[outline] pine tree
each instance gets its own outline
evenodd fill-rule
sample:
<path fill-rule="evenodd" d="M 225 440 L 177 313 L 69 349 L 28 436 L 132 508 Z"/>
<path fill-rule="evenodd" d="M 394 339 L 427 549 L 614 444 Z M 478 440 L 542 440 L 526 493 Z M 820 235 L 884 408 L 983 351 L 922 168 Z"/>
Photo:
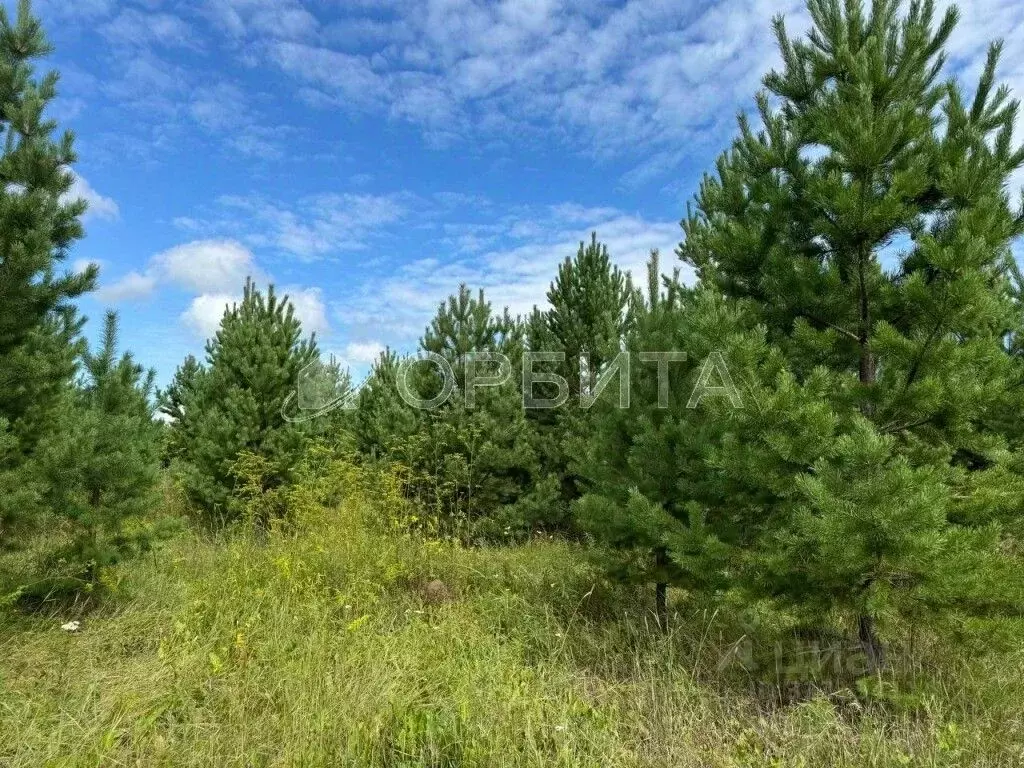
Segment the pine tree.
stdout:
<path fill-rule="evenodd" d="M 587 491 L 573 506 L 579 525 L 598 544 L 602 559 L 613 576 L 628 582 L 655 585 L 655 614 L 660 627 L 668 626 L 667 590 L 670 584 L 693 592 L 714 593 L 734 586 L 737 558 L 745 543 L 742 529 L 736 525 L 735 506 L 744 502 L 708 460 L 708 449 L 729 437 L 736 404 L 726 393 L 708 390 L 698 409 L 691 407 L 707 363 L 719 352 L 726 371 L 746 371 L 770 382 L 779 369 L 779 358 L 770 351 L 749 313 L 723 300 L 713 291 L 684 289 L 676 277 L 662 279 L 657 251 L 650 259 L 647 296 L 635 291 L 630 305 L 631 321 L 623 341 L 630 360 L 630 407 L 621 409 L 613 399 L 603 398 L 594 406 L 592 431 L 577 462 Z M 718 387 L 724 382 L 716 378 L 710 386 Z"/>
<path fill-rule="evenodd" d="M 1012 140 L 1018 105 L 994 79 L 1001 46 L 994 44 L 973 98 L 967 98 L 958 84 L 940 79 L 958 13 L 952 8 L 936 23 L 933 1 L 913 2 L 903 17 L 896 0 L 876 0 L 867 13 L 860 2 L 810 0 L 813 30 L 806 41 L 791 41 L 780 18 L 775 27 L 785 67 L 768 75 L 757 105 L 764 128 L 756 133 L 742 117 L 739 137 L 702 184 L 679 254 L 696 268 L 702 284 L 750 307 L 793 373 L 789 386 L 804 408 L 824 408 L 818 428 L 780 440 L 764 410 L 773 404 L 765 398 L 718 461 L 739 474 L 768 461 L 761 486 L 775 489 L 744 514 L 762 536 L 752 555 L 751 585 L 819 617 L 835 611 L 856 617 L 858 633 L 873 669 L 885 662 L 877 621 L 930 612 L 997 610 L 1017 600 L 997 545 L 1003 518 L 1020 503 L 1019 484 L 1005 483 L 1015 462 L 1003 429 L 994 429 L 988 416 L 1020 378 L 1005 341 L 1017 324 L 1008 277 L 1011 241 L 1022 233 L 1024 218 L 1010 209 L 1005 183 L 1024 158 Z M 978 495 L 1004 499 L 984 510 Z"/>
<path fill-rule="evenodd" d="M 374 364 L 369 378 L 358 394 L 353 422 L 357 451 L 371 459 L 390 458 L 395 461 L 408 461 L 404 448 L 419 428 L 421 414 L 401 398 L 398 381 L 401 358 L 390 348 L 383 351 Z"/>
<path fill-rule="evenodd" d="M 455 376 L 456 387 L 463 392 L 465 387 L 465 363 L 468 356 L 474 353 L 499 351 L 503 346 L 505 340 L 517 327 L 506 311 L 503 316 L 495 316 L 481 289 L 475 299 L 467 286 L 462 283 L 457 293 L 441 304 L 421 340 L 420 346 L 423 351 L 439 355 L 446 360 Z"/>
<path fill-rule="evenodd" d="M 0 165 L 0 397 L 0 488 L 16 492 L 0 493 L 0 546 L 10 545 L 15 527 L 34 518 L 39 495 L 29 465 L 39 441 L 53 425 L 55 409 L 74 374 L 81 324 L 70 301 L 94 287 L 97 271 L 93 266 L 77 276 L 58 271 L 72 244 L 82 236 L 81 217 L 87 208 L 83 200 L 67 200 L 74 178 L 69 168 L 76 160 L 71 133 L 55 137 L 56 125 L 44 112 L 55 96 L 58 76 L 54 71 L 37 79 L 32 64 L 52 50 L 27 0 L 20 0 L 15 21 L 0 7 L 0 133 L 4 137 Z"/>
<path fill-rule="evenodd" d="M 111 311 L 106 317 L 102 344 L 96 352 L 86 351 L 83 356 L 84 381 L 68 393 L 62 405 L 59 426 L 41 442 L 39 462 L 46 482 L 45 504 L 69 535 L 71 543 L 52 558 L 58 562 L 63 561 L 71 568 L 67 575 L 92 583 L 99 577 L 102 568 L 149 543 L 145 535 L 128 530 L 127 523 L 140 520 L 153 509 L 155 484 L 158 476 L 160 426 L 154 419 L 154 371 L 145 371 L 128 352 L 117 358 L 117 316 Z"/>
<path fill-rule="evenodd" d="M 0 417 L 0 496 L 3 500 L 0 504 L 0 550 L 16 546 L 15 534 L 26 525 L 26 512 L 35 509 L 38 504 L 40 491 L 27 465 L 21 442 L 6 420 Z"/>
<path fill-rule="evenodd" d="M 565 259 L 547 293 L 549 308 L 543 312 L 535 310 L 528 323 L 529 346 L 533 350 L 564 355 L 564 361 L 556 364 L 536 363 L 535 370 L 554 373 L 565 379 L 568 385 L 568 400 L 561 408 L 529 410 L 527 415 L 535 429 L 540 462 L 547 472 L 547 483 L 558 488 L 558 495 L 550 495 L 545 505 L 548 526 L 567 530 L 570 518 L 566 511 L 571 503 L 581 495 L 585 473 L 576 466 L 588 449 L 593 433 L 593 412 L 579 408 L 581 393 L 591 393 L 599 375 L 619 352 L 629 321 L 628 307 L 632 289 L 630 281 L 612 262 L 607 248 L 593 233 L 589 244 L 581 242 L 576 256 Z M 552 399 L 558 395 L 554 385 L 541 383 L 534 397 Z M 581 367 L 581 357 L 588 362 Z"/>
<path fill-rule="evenodd" d="M 308 365 L 300 377 L 299 402 L 300 411 L 306 411 L 302 415 L 307 420 L 306 427 L 309 437 L 324 446 L 328 446 L 339 453 L 349 455 L 356 447 L 356 441 L 353 409 L 356 404 L 357 394 L 354 390 L 351 371 L 332 358 L 327 360 L 319 360 L 315 365 Z M 310 378 L 317 379 L 317 386 L 310 387 Z M 307 394 L 311 388 L 313 393 L 312 398 Z"/>
<path fill-rule="evenodd" d="M 580 357 L 585 354 L 589 361 L 583 372 L 588 386 L 592 386 L 597 375 L 617 352 L 626 328 L 627 306 L 631 290 L 628 278 L 612 262 L 606 245 L 598 241 L 597 234 L 593 232 L 590 244 L 581 243 L 575 258 L 566 258 L 559 267 L 557 276 L 546 295 L 550 306 L 545 316 L 548 328 L 555 342 L 566 356 L 565 371 L 571 394 L 579 395 L 581 381 Z"/>
<path fill-rule="evenodd" d="M 161 412 L 174 421 L 180 421 L 184 416 L 184 402 L 196 389 L 198 385 L 198 380 L 202 373 L 202 367 L 195 357 L 190 354 L 177 369 L 171 383 L 166 390 L 162 392 L 159 399 Z"/>
<path fill-rule="evenodd" d="M 178 368 L 172 381 L 166 390 L 159 393 L 157 398 L 160 412 L 171 421 L 164 451 L 166 462 L 182 456 L 188 447 L 181 442 L 182 430 L 178 427 L 185 417 L 185 402 L 196 393 L 201 384 L 200 379 L 204 372 L 202 366 L 191 353 Z"/>
<path fill-rule="evenodd" d="M 307 436 L 306 426 L 287 420 L 282 410 L 295 392 L 301 371 L 319 357 L 315 339 L 304 339 L 293 305 L 285 298 L 279 299 L 271 285 L 265 297 L 251 281 L 247 281 L 242 301 L 226 311 L 216 335 L 206 344 L 206 362 L 190 387 L 181 386 L 180 419 L 174 423 L 175 444 L 182 447 L 181 474 L 189 498 L 205 512 L 221 520 L 238 517 L 232 496 L 235 480 L 232 469 L 243 451 L 261 457 L 266 463 L 264 490 L 272 490 L 288 482 L 301 456 Z"/>
<path fill-rule="evenodd" d="M 453 386 L 449 397 L 436 408 L 419 410 L 417 432 L 406 441 L 401 451 L 417 478 L 413 491 L 434 511 L 440 524 L 467 537 L 488 538 L 521 534 L 532 524 L 523 518 L 536 469 L 532 433 L 524 415 L 518 375 L 523 349 L 523 326 L 506 312 L 496 316 L 481 290 L 475 298 L 465 284 L 441 306 L 420 340 L 421 353 L 433 353 L 443 359 L 452 372 Z M 442 392 L 442 378 L 435 364 L 420 360 L 406 374 L 415 396 L 427 402 Z M 483 357 L 493 352 L 505 356 L 508 362 L 507 377 L 501 385 L 468 388 L 467 367 L 483 378 L 498 375 L 503 364 Z"/>

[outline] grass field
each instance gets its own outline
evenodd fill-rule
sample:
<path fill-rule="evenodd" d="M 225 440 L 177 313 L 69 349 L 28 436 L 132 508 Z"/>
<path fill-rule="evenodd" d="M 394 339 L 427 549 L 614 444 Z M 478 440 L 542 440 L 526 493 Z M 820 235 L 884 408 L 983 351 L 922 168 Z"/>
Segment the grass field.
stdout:
<path fill-rule="evenodd" d="M 67 606 L 30 614 L 7 610 L 0 620 L 0 765 L 7 766 L 667 766 L 1015 766 L 1024 764 L 1024 654 L 1018 651 L 981 653 L 969 643 L 955 654 L 922 632 L 913 649 L 893 649 L 899 661 L 885 680 L 783 698 L 768 669 L 753 674 L 728 660 L 742 644 L 743 630 L 726 608 L 699 607 L 677 597 L 672 633 L 665 637 L 648 625 L 646 593 L 607 584 L 577 546 L 550 540 L 505 549 L 473 549 L 391 534 L 366 519 L 368 504 L 355 495 L 289 534 L 212 536 L 189 531 L 109 574 L 106 595 L 92 608 Z M 445 581 L 443 591 L 424 587 L 435 577 Z M 81 621 L 77 632 L 60 628 L 72 618 Z"/>

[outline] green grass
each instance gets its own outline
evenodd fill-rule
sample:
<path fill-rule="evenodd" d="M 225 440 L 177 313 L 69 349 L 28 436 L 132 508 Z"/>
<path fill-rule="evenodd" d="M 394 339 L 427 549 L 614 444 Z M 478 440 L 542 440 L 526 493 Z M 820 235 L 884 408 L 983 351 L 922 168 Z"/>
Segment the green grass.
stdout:
<path fill-rule="evenodd" d="M 303 524 L 304 533 L 260 538 L 241 534 L 219 540 L 189 532 L 115 571 L 100 606 L 80 615 L 80 631 L 61 631 L 76 609 L 29 615 L 7 612 L 0 620 L 0 765 L 7 766 L 591 766 L 1015 766 L 1024 764 L 1024 653 L 953 652 L 923 638 L 873 698 L 840 689 L 785 705 L 751 686 L 742 671 L 719 664 L 741 632 L 726 613 L 678 602 L 673 634 L 665 638 L 647 626 L 645 594 L 605 584 L 579 547 L 554 541 L 502 549 L 471 549 L 384 533 L 364 519 L 366 505 L 354 499 Z M 451 588 L 451 599 L 437 605 L 426 602 L 423 584 L 439 577 Z"/>

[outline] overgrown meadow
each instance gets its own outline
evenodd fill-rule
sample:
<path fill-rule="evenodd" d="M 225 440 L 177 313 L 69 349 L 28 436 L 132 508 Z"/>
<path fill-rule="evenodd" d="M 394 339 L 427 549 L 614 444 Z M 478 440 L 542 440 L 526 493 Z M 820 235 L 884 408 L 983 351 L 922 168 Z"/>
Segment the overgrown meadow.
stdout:
<path fill-rule="evenodd" d="M 7 765 L 349 765 L 784 766 L 855 765 L 1019 765 L 1023 657 L 1013 641 L 1001 652 L 934 635 L 899 638 L 899 663 L 878 678 L 834 681 L 836 652 L 793 641 L 784 617 L 765 607 L 753 613 L 735 606 L 674 600 L 669 634 L 657 632 L 646 593 L 607 579 L 580 544 L 541 539 L 513 546 L 466 547 L 406 533 L 405 504 L 395 482 L 337 461 L 289 493 L 293 522 L 267 531 L 238 530 L 222 537 L 186 532 L 110 576 L 101 605 L 7 616 L 3 624 L 3 707 L 0 711 L 0 759 Z M 77 632 L 60 631 L 59 623 L 78 616 Z M 447 586 L 442 595 L 427 589 L 438 578 Z M 168 513 L 182 502 L 169 490 Z"/>
<path fill-rule="evenodd" d="M 1024 505 L 1024 285 L 1014 253 L 1024 231 L 1024 211 L 1009 184 L 1024 162 L 1014 135 L 1019 105 L 998 81 L 999 42 L 977 82 L 959 83 L 943 69 L 958 13 L 923 2 L 809 0 L 813 31 L 798 40 L 774 22 L 783 67 L 766 75 L 755 105 L 686 210 L 674 259 L 652 252 L 647 276 L 623 273 L 596 233 L 565 259 L 532 315 L 514 317 L 465 284 L 443 302 L 410 355 L 387 349 L 361 387 L 305 333 L 287 296 L 249 280 L 200 357 L 188 357 L 165 390 L 155 390 L 155 374 L 119 345 L 119 317 L 109 312 L 99 344 L 85 344 L 75 300 L 96 288 L 97 269 L 67 270 L 86 204 L 70 198 L 75 141 L 45 116 L 59 78 L 35 71 L 50 46 L 27 1 L 0 19 L 0 300 L 0 761 L 3 765 L 448 766 L 1016 766 L 1024 762 L 1024 571 L 1020 547 Z M 675 263 L 692 266 L 697 281 L 684 284 Z"/>

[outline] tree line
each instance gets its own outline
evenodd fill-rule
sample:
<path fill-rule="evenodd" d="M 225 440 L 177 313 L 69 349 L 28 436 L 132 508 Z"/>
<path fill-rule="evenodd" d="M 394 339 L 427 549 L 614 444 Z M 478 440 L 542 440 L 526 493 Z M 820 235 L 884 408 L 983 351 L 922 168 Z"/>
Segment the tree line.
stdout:
<path fill-rule="evenodd" d="M 228 309 L 202 360 L 188 357 L 157 401 L 151 379 L 129 356 L 116 358 L 116 320 L 110 316 L 101 350 L 85 350 L 72 300 L 93 288 L 96 272 L 58 275 L 57 267 L 81 232 L 82 203 L 66 201 L 73 143 L 42 116 L 57 79 L 33 79 L 30 63 L 48 48 L 26 5 L 14 23 L 1 19 L 5 189 L 0 194 L 0 524 L 4 546 L 16 542 L 22 526 L 58 518 L 75 540 L 59 557 L 85 566 L 82 579 L 133 543 L 121 524 L 149 504 L 160 458 L 184 489 L 199 517 L 222 524 L 241 519 L 238 459 L 258 456 L 260 488 L 270 497 L 288 485 L 310 444 L 325 444 L 361 463 L 387 465 L 400 474 L 427 533 L 494 545 L 545 533 L 588 541 L 611 577 L 653 586 L 657 620 L 667 623 L 669 590 L 784 605 L 805 628 L 850 627 L 874 670 L 885 664 L 885 635 L 901 623 L 1019 615 L 1024 596 L 1018 547 L 1024 498 L 1022 432 L 1021 277 L 1012 251 L 1024 228 L 1008 186 L 1024 157 L 1013 136 L 1019 105 L 995 78 L 1001 45 L 995 43 L 971 93 L 947 72 L 945 49 L 958 21 L 955 7 L 939 15 L 931 2 L 809 0 L 812 31 L 792 40 L 781 18 L 774 24 L 782 65 L 764 78 L 755 121 L 741 113 L 738 135 L 704 179 L 684 218 L 677 258 L 697 272 L 688 285 L 653 252 L 645 281 L 621 272 L 596 234 L 560 265 L 542 308 L 523 318 L 495 310 L 482 292 L 463 285 L 438 308 L 413 357 L 438 356 L 450 364 L 456 396 L 429 410 L 410 405 L 400 386 L 429 401 L 443 385 L 436 365 L 408 365 L 391 349 L 381 355 L 353 403 L 304 422 L 287 416 L 299 379 L 321 357 L 316 338 L 305 336 L 288 300 L 249 282 L 239 303 Z M 588 394 L 622 352 L 672 351 L 680 364 L 629 369 L 630 407 L 621 408 L 611 386 L 588 408 L 524 409 L 517 377 L 477 389 L 466 381 L 466 359 L 482 353 L 501 355 L 516 369 L 528 353 L 557 352 L 534 367 L 552 377 L 535 384 L 537 397 L 559 398 L 555 375 L 568 381 L 570 401 Z M 688 407 L 710 356 L 719 355 L 741 398 L 712 397 Z M 152 422 L 155 402 L 170 421 L 164 429 Z M 338 369 L 332 384 L 345 392 L 352 380 Z M 287 516 L 287 507 L 268 504 L 264 517 Z"/>

